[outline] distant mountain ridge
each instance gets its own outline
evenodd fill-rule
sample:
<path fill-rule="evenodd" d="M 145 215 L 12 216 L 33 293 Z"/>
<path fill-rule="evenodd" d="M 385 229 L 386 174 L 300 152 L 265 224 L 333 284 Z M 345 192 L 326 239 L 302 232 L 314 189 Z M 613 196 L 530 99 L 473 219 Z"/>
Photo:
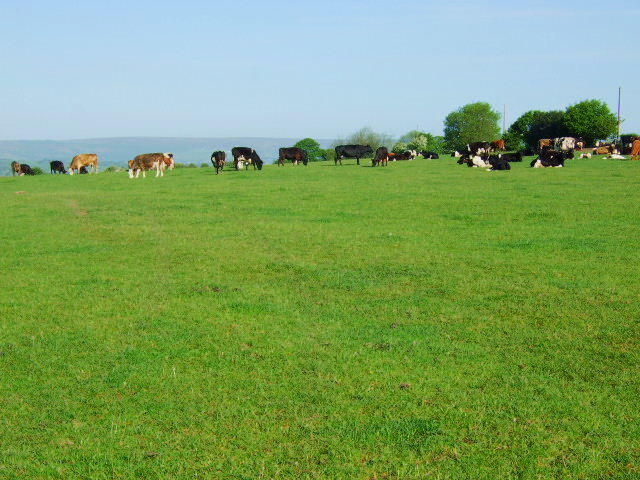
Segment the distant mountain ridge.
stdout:
<path fill-rule="evenodd" d="M 126 166 L 126 162 L 139 153 L 161 152 L 174 152 L 176 161 L 182 163 L 198 163 L 209 162 L 211 153 L 216 150 L 224 150 L 228 152 L 235 146 L 245 146 L 254 148 L 266 163 L 271 163 L 278 157 L 278 148 L 292 146 L 302 138 L 227 137 L 221 138 L 150 137 L 115 137 L 107 138 L 60 140 L 10 140 L 0 141 L 0 175 L 10 175 L 10 163 L 14 160 L 43 168 L 48 173 L 50 160 L 62 160 L 67 166 L 77 153 L 95 153 L 99 155 L 101 169 L 113 165 Z M 332 141 L 327 139 L 317 139 L 323 148 L 328 148 Z"/>

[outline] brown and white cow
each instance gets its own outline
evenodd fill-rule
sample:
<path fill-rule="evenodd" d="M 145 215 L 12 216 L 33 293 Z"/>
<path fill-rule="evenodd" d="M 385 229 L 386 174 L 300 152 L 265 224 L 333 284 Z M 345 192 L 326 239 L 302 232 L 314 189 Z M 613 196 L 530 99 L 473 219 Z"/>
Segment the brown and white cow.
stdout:
<path fill-rule="evenodd" d="M 14 176 L 17 174 L 19 177 L 21 174 L 21 165 L 20 163 L 16 161 L 12 161 L 11 164 L 12 176 Z"/>
<path fill-rule="evenodd" d="M 606 155 L 617 154 L 619 153 L 614 144 L 607 144 L 605 145 L 599 146 L 593 149 L 592 154 L 597 155 Z"/>
<path fill-rule="evenodd" d="M 538 147 L 539 151 L 547 150 L 551 150 L 553 146 L 553 139 L 539 139 L 538 143 Z"/>
<path fill-rule="evenodd" d="M 147 154 L 142 154 L 137 156 L 128 162 L 129 170 L 129 178 L 138 178 L 141 171 L 144 179 L 146 177 L 146 170 L 156 170 L 156 177 L 163 176 L 164 174 L 164 167 L 166 164 L 167 157 L 165 153 L 149 153 Z"/>
<path fill-rule="evenodd" d="M 82 167 L 93 167 L 94 173 L 98 173 L 99 167 L 99 160 L 97 154 L 92 153 L 90 154 L 80 154 L 73 157 L 72 161 L 69 168 L 70 175 L 74 175 L 74 171 L 79 174 Z"/>
<path fill-rule="evenodd" d="M 634 160 L 638 160 L 638 156 L 640 155 L 640 139 L 636 139 L 632 142 L 631 159 Z"/>

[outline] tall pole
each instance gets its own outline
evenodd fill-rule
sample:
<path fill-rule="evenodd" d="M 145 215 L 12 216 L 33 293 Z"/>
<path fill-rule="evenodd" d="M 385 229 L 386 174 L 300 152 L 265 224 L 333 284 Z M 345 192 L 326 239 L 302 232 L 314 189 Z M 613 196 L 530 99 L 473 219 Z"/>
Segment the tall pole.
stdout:
<path fill-rule="evenodd" d="M 618 109 L 617 113 L 618 121 L 618 140 L 622 139 L 621 138 L 621 87 L 619 87 L 618 96 Z"/>
<path fill-rule="evenodd" d="M 504 135 L 506 131 L 506 104 L 503 104 L 503 126 L 502 133 L 504 137 Z"/>

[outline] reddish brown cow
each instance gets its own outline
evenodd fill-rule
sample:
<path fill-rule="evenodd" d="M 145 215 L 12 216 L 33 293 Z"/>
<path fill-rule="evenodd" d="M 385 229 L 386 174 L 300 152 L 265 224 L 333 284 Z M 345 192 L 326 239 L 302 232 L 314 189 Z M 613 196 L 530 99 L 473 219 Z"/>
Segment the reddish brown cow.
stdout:
<path fill-rule="evenodd" d="M 640 154 L 640 139 L 635 139 L 632 144 L 632 148 L 631 157 L 632 160 L 638 160 L 638 158 L 637 158 Z"/>
<path fill-rule="evenodd" d="M 506 150 L 506 147 L 505 140 L 501 139 L 498 140 L 490 142 L 492 150 L 502 150 L 502 151 Z"/>

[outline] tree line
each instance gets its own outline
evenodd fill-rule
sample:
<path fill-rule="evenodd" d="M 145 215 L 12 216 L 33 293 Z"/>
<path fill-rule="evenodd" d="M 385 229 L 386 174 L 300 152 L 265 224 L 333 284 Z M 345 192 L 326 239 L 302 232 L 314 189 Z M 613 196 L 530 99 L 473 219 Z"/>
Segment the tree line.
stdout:
<path fill-rule="evenodd" d="M 570 106 L 563 110 L 544 111 L 534 110 L 523 113 L 503 134 L 500 127 L 501 113 L 495 110 L 487 102 L 478 102 L 467 104 L 448 114 L 444 121 L 444 135 L 440 136 L 414 129 L 397 139 L 388 134 L 376 132 L 369 127 L 365 127 L 344 138 L 335 139 L 332 146 L 344 144 L 355 144 L 370 145 L 374 150 L 381 146 L 398 153 L 408 150 L 425 151 L 444 153 L 463 148 L 466 144 L 479 141 L 491 141 L 504 138 L 508 150 L 516 151 L 535 150 L 539 139 L 570 136 L 583 138 L 587 145 L 592 145 L 598 140 L 614 139 L 618 126 L 617 119 L 605 102 L 592 98 Z M 306 138 L 294 145 L 307 150 L 310 161 L 333 160 L 335 153 L 333 148 L 323 149 L 315 139 Z M 625 134 L 623 139 L 635 134 Z"/>

